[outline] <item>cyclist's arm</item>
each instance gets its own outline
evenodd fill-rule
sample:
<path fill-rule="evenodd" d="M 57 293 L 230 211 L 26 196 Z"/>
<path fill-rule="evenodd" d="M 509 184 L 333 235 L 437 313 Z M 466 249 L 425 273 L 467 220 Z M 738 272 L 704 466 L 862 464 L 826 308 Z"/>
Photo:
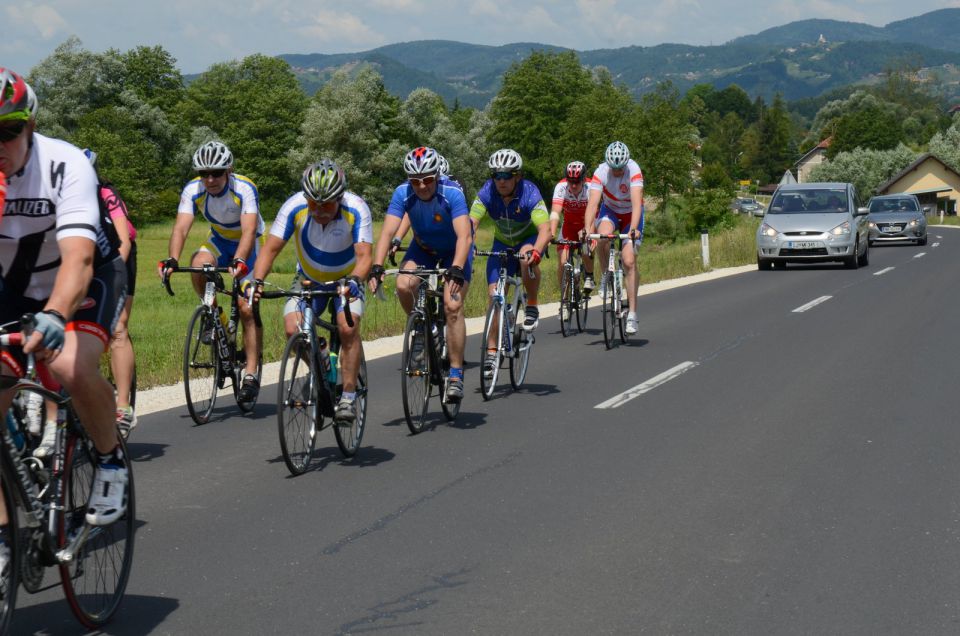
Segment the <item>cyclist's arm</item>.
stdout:
<path fill-rule="evenodd" d="M 241 227 L 241 237 L 233 257 L 239 259 L 247 260 L 253 248 L 259 224 L 259 214 L 254 214 L 246 213 L 241 215 L 240 223 Z"/>
<path fill-rule="evenodd" d="M 409 218 L 409 214 L 405 213 L 401 221 L 399 228 L 396 232 L 395 237 L 399 238 L 401 241 L 405 239 L 406 235 L 410 229 L 411 223 Z"/>
<path fill-rule="evenodd" d="M 132 242 L 130 238 L 130 234 L 127 220 L 124 214 L 118 214 L 115 218 L 111 213 L 111 218 L 121 243 L 119 249 L 122 260 L 126 262 L 132 249 Z"/>
<path fill-rule="evenodd" d="M 168 246 L 168 256 L 177 260 L 179 259 L 194 219 L 193 214 L 178 213 Z"/>
<path fill-rule="evenodd" d="M 588 201 L 585 213 L 585 228 L 587 233 L 593 232 L 594 222 L 599 208 L 602 195 L 602 191 L 598 189 L 591 189 L 588 194 Z"/>
<path fill-rule="evenodd" d="M 639 229 L 641 214 L 641 208 L 643 200 L 643 195 L 644 189 L 642 185 L 640 186 L 633 186 L 630 188 L 631 198 L 631 218 L 630 229 Z"/>
<path fill-rule="evenodd" d="M 545 203 L 540 199 L 531 212 L 531 221 L 537 227 L 538 235 L 535 244 L 535 248 L 541 255 L 545 252 L 551 238 L 551 227 L 550 218 Z"/>
<path fill-rule="evenodd" d="M 562 203 L 553 202 L 550 214 L 550 230 L 551 238 L 555 239 L 558 235 L 558 229 L 562 215 Z"/>
<path fill-rule="evenodd" d="M 61 256 L 61 264 L 57 272 L 52 292 L 43 309 L 57 311 L 69 321 L 74 312 L 86 295 L 88 287 L 93 276 L 93 266 L 95 247 L 95 243 L 87 238 L 74 236 L 58 240 L 58 245 Z"/>
<path fill-rule="evenodd" d="M 457 236 L 457 240 L 455 252 L 452 264 L 463 268 L 465 267 L 471 250 L 473 246 L 473 226 L 467 216 L 460 216 L 453 219 L 453 227 Z"/>
<path fill-rule="evenodd" d="M 469 217 L 471 222 L 473 231 L 475 232 L 483 219 L 488 213 L 487 207 L 477 195 L 471 207 L 469 213 Z"/>
<path fill-rule="evenodd" d="M 363 242 L 359 242 L 354 245 L 355 256 L 356 260 L 352 275 L 357 276 L 361 281 L 365 281 L 370 272 L 373 262 L 373 246 L 369 243 Z"/>

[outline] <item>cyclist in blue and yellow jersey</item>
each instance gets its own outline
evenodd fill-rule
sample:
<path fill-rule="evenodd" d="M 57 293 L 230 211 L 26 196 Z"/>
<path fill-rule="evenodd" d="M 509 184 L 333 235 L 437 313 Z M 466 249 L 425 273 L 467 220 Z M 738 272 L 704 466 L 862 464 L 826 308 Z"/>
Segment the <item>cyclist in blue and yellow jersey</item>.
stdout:
<path fill-rule="evenodd" d="M 433 148 L 419 147 L 405 155 L 404 167 L 408 180 L 396 188 L 388 208 L 376 249 L 369 287 L 375 292 L 382 282 L 384 261 L 405 215 L 409 217 L 414 237 L 405 255 L 403 269 L 445 267 L 444 306 L 447 323 L 447 340 L 450 362 L 450 368 L 445 397 L 448 402 L 459 402 L 463 397 L 463 366 L 466 331 L 464 316 L 464 304 L 471 277 L 473 253 L 473 236 L 466 201 L 461 190 L 439 178 L 439 154 Z M 405 312 L 409 314 L 414 305 L 416 291 L 420 282 L 416 276 L 400 275 L 397 279 L 397 296 Z M 413 344 L 422 354 L 423 342 L 416 340 Z"/>
<path fill-rule="evenodd" d="M 275 259 L 289 240 L 295 240 L 298 266 L 298 279 L 306 279 L 316 284 L 315 289 L 336 289 L 336 282 L 343 278 L 349 278 L 349 308 L 353 318 L 353 327 L 347 324 L 341 297 L 334 298 L 334 308 L 341 345 L 340 358 L 343 389 L 334 417 L 338 422 L 351 423 L 356 420 L 356 390 L 362 347 L 360 334 L 364 305 L 363 283 L 370 271 L 372 260 L 372 218 L 368 205 L 359 195 L 346 190 L 347 181 L 343 170 L 331 160 L 325 159 L 307 167 L 301 178 L 302 191 L 291 196 L 281 207 L 254 269 L 254 280 L 259 290 Z M 284 309 L 284 328 L 288 337 L 297 330 L 303 311 L 300 299 L 289 299 Z M 318 299 L 314 308 L 316 315 L 321 315 L 327 303 Z"/>
<path fill-rule="evenodd" d="M 207 239 L 191 257 L 191 267 L 199 267 L 207 264 L 230 268 L 231 276 L 250 279 L 264 231 L 264 223 L 259 210 L 259 196 L 255 184 L 246 177 L 233 173 L 234 158 L 227 146 L 217 141 L 209 141 L 200 146 L 193 157 L 193 167 L 199 174 L 185 186 L 181 194 L 176 221 L 170 238 L 167 259 L 159 263 L 159 273 L 161 277 L 176 267 L 195 216 L 200 215 L 210 223 L 210 233 Z M 244 348 L 246 356 L 245 374 L 238 396 L 240 402 L 253 402 L 259 391 L 257 368 L 262 342 L 262 330 L 249 304 L 242 298 L 239 303 L 239 311 L 244 333 Z M 193 286 L 199 297 L 203 295 L 205 280 L 201 274 L 193 274 Z"/>
<path fill-rule="evenodd" d="M 638 327 L 636 308 L 637 304 L 638 278 L 636 264 L 636 250 L 642 241 L 644 222 L 643 198 L 644 194 L 644 179 L 640 166 L 630 158 L 629 148 L 622 142 L 614 141 L 605 150 L 605 161 L 597 167 L 588 183 L 589 193 L 585 219 L 586 232 L 592 232 L 594 227 L 600 234 L 627 233 L 633 235 L 634 239 L 623 243 L 621 257 L 625 274 L 629 308 L 625 328 L 626 333 L 630 335 L 636 334 Z M 603 242 L 599 244 L 599 262 L 605 267 L 609 254 L 609 243 Z"/>
<path fill-rule="evenodd" d="M 496 251 L 511 248 L 528 255 L 520 264 L 523 283 L 528 297 L 523 329 L 531 333 L 539 322 L 538 295 L 540 282 L 539 261 L 551 238 L 549 214 L 540 192 L 534 183 L 522 178 L 522 158 L 515 150 L 501 149 L 491 155 L 487 164 L 493 176 L 481 188 L 471 208 L 470 216 L 475 229 L 486 215 L 495 223 L 495 235 L 492 250 Z M 500 261 L 496 259 L 487 259 L 487 279 L 490 295 L 494 292 L 499 276 Z M 492 375 L 492 356 L 488 355 L 484 363 L 483 373 Z M 515 275 L 517 267 L 516 260 L 508 263 L 508 275 Z M 488 350 L 496 350 L 496 333 L 491 333 L 493 341 L 487 343 Z"/>

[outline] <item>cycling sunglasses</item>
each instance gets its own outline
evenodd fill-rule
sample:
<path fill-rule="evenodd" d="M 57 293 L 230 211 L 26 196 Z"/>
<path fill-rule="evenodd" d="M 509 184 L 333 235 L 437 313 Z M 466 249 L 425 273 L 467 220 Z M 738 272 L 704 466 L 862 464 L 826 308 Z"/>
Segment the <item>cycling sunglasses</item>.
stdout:
<path fill-rule="evenodd" d="M 0 142 L 4 143 L 13 141 L 21 135 L 26 126 L 26 121 L 19 121 L 17 122 L 11 123 L 0 126 Z"/>
<path fill-rule="evenodd" d="M 211 178 L 219 178 L 223 176 L 227 172 L 223 169 L 217 170 L 205 170 L 197 171 L 201 179 Z"/>
<path fill-rule="evenodd" d="M 507 180 L 511 179 L 517 175 L 513 172 L 496 172 L 491 176 L 495 180 Z"/>
<path fill-rule="evenodd" d="M 409 177 L 409 180 L 412 184 L 420 186 L 428 186 L 433 184 L 438 179 L 434 174 L 429 176 L 421 177 Z"/>

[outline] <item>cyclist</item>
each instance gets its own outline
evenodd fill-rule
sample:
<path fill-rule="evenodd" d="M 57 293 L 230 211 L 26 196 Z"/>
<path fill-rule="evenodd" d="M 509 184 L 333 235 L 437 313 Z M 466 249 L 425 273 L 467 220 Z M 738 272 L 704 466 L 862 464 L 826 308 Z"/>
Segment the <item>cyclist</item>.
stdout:
<path fill-rule="evenodd" d="M 588 184 L 589 194 L 585 217 L 585 228 L 595 228 L 600 234 L 617 233 L 628 233 L 636 237 L 622 246 L 621 257 L 626 276 L 626 283 L 629 309 L 625 327 L 626 334 L 633 335 L 637 332 L 636 304 L 638 279 L 636 265 L 636 249 L 642 241 L 644 221 L 643 205 L 644 181 L 641 169 L 637 162 L 631 159 L 628 147 L 622 141 L 613 141 L 605 150 L 605 161 L 598 166 Z M 600 263 L 605 265 L 609 256 L 609 243 L 601 242 L 599 246 Z"/>
<path fill-rule="evenodd" d="M 119 241 L 108 217 L 102 216 L 97 198 L 97 177 L 81 150 L 65 142 L 35 133 L 35 118 L 24 79 L 8 69 L 0 68 L 0 174 L 10 175 L 0 222 L 0 323 L 12 322 L 29 312 L 36 314 L 36 328 L 21 351 L 0 350 L 0 373 L 22 375 L 26 363 L 22 353 L 36 353 L 70 395 L 75 408 L 97 450 L 98 461 L 85 520 L 92 525 L 108 525 L 121 517 L 126 509 L 127 463 L 117 436 L 114 390 L 99 372 L 99 359 L 106 349 L 124 299 L 125 269 L 118 250 Z M 0 392 L 0 412 L 6 412 L 14 397 L 10 390 Z M 0 510 L 0 524 L 6 524 L 6 510 Z"/>
<path fill-rule="evenodd" d="M 369 285 L 374 293 L 382 282 L 384 261 L 405 214 L 409 217 L 414 236 L 402 265 L 405 270 L 418 267 L 432 268 L 438 266 L 445 267 L 444 306 L 447 323 L 447 340 L 450 362 L 450 368 L 445 398 L 450 402 L 460 402 L 463 397 L 463 366 L 466 331 L 464 316 L 464 302 L 471 278 L 473 253 L 473 235 L 465 198 L 461 190 L 439 178 L 439 154 L 432 148 L 418 147 L 406 154 L 403 164 L 408 180 L 396 188 L 389 205 L 377 245 Z M 405 312 L 409 314 L 413 308 L 420 279 L 410 274 L 397 277 L 397 296 Z M 422 348 L 423 342 L 414 342 Z"/>
<path fill-rule="evenodd" d="M 210 233 L 207 239 L 191 256 L 191 267 L 200 267 L 206 264 L 229 268 L 232 276 L 251 281 L 265 225 L 260 213 L 258 191 L 252 180 L 233 172 L 234 157 L 226 145 L 217 141 L 208 141 L 200 146 L 193 156 L 193 166 L 199 176 L 188 182 L 182 191 L 176 220 L 169 243 L 168 258 L 159 263 L 158 268 L 160 277 L 167 275 L 176 267 L 194 219 L 199 214 L 210 222 Z M 259 319 L 245 299 L 240 299 L 238 306 L 244 333 L 245 373 L 237 399 L 242 402 L 253 402 L 259 391 L 257 372 L 259 356 L 262 346 L 262 330 Z M 203 296 L 206 279 L 202 274 L 192 274 L 193 286 L 198 296 Z M 208 333 L 203 336 L 208 339 L 212 334 Z"/>
<path fill-rule="evenodd" d="M 549 216 L 540 192 L 536 185 L 522 177 L 522 157 L 513 149 L 500 149 L 492 154 L 487 162 L 492 176 L 481 188 L 471 207 L 470 217 L 475 230 L 485 216 L 489 216 L 495 225 L 495 237 L 491 250 L 496 251 L 512 248 L 528 256 L 520 264 L 523 282 L 527 295 L 527 303 L 523 325 L 525 331 L 532 332 L 539 323 L 538 293 L 540 282 L 538 263 L 551 238 Z M 487 262 L 487 278 L 489 295 L 493 295 L 499 276 L 500 260 L 490 258 Z M 493 356 L 489 355 L 491 348 L 495 353 L 496 333 L 491 333 L 492 341 L 487 343 L 488 353 L 483 372 L 488 375 L 493 375 Z M 511 261 L 508 265 L 508 275 L 515 275 L 518 262 Z"/>
<path fill-rule="evenodd" d="M 580 240 L 583 228 L 589 190 L 583 186 L 586 176 L 585 164 L 579 161 L 572 161 L 565 167 L 565 177 L 555 186 L 550 217 L 551 236 L 555 239 L 558 234 L 558 226 L 562 220 L 561 237 L 566 240 L 575 241 Z M 589 294 L 594 287 L 592 255 L 584 254 L 583 263 L 585 273 L 584 292 Z M 560 245 L 557 250 L 559 258 L 558 269 L 558 282 L 562 282 L 563 267 L 569 258 L 569 245 Z"/>
<path fill-rule="evenodd" d="M 340 361 L 343 382 L 343 391 L 335 412 L 335 420 L 350 423 L 356 420 L 356 388 L 361 359 L 360 323 L 364 310 L 363 280 L 369 275 L 372 259 L 372 217 L 368 206 L 359 195 L 346 190 L 347 182 L 343 170 L 331 160 L 325 159 L 307 167 L 301 178 L 302 191 L 291 196 L 281 207 L 254 270 L 254 281 L 259 291 L 279 252 L 292 237 L 296 240 L 298 282 L 304 278 L 317 284 L 317 289 L 333 289 L 340 278 L 349 277 L 350 310 L 354 321 L 352 328 L 346 322 L 342 300 L 338 297 L 333 301 L 341 344 Z M 284 308 L 284 328 L 288 337 L 296 332 L 304 309 L 298 299 L 289 299 Z M 324 308 L 318 299 L 313 311 L 320 316 Z"/>

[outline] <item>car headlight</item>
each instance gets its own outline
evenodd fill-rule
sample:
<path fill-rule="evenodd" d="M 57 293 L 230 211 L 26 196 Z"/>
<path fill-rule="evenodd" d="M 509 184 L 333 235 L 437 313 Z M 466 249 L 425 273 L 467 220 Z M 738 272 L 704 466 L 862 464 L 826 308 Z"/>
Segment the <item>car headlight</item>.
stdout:
<path fill-rule="evenodd" d="M 851 232 L 851 226 L 849 222 L 845 220 L 845 222 L 835 227 L 829 232 L 834 236 L 840 236 L 849 235 Z"/>
<path fill-rule="evenodd" d="M 876 223 L 871 221 L 870 223 L 869 221 L 869 228 L 874 229 L 872 228 L 876 228 Z"/>
<path fill-rule="evenodd" d="M 913 220 L 911 220 L 909 224 L 910 227 L 915 227 L 918 225 L 918 221 L 915 219 Z"/>
<path fill-rule="evenodd" d="M 774 238 L 780 233 L 776 229 L 764 222 L 761 226 L 761 235 Z"/>

